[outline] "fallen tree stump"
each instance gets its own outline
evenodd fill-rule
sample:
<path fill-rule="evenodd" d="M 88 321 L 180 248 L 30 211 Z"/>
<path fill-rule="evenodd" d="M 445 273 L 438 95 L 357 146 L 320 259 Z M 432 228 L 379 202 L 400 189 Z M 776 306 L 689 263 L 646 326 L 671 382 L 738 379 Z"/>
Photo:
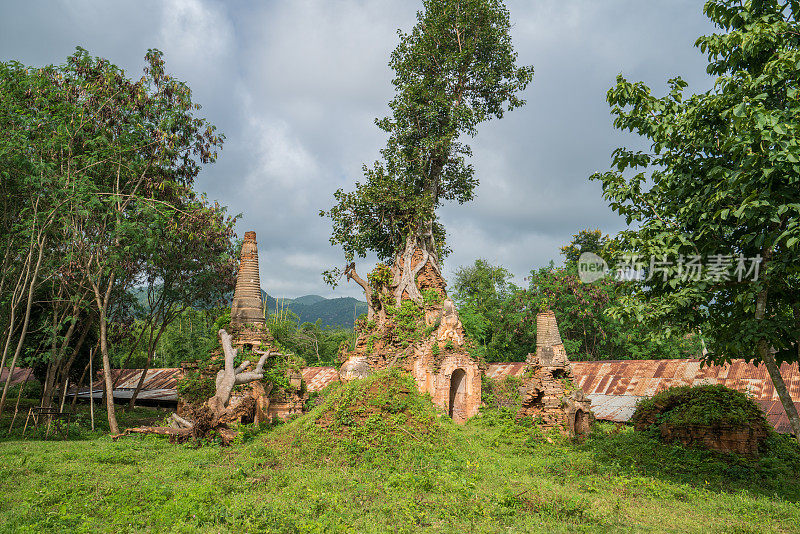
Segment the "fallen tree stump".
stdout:
<path fill-rule="evenodd" d="M 249 396 L 235 406 L 229 406 L 232 390 L 235 385 L 245 384 L 263 379 L 263 367 L 270 352 L 257 351 L 261 356 L 253 371 L 247 371 L 252 363 L 245 361 L 238 366 L 233 366 L 238 350 L 233 348 L 231 337 L 223 328 L 218 332 L 225 357 L 225 367 L 217 373 L 215 395 L 200 406 L 189 405 L 184 413 L 185 417 L 172 413 L 169 418 L 169 426 L 150 426 L 130 428 L 113 438 L 134 433 L 168 436 L 171 442 L 183 443 L 190 439 L 199 440 L 214 432 L 220 437 L 223 445 L 230 445 L 238 433 L 228 427 L 228 423 L 236 420 L 245 415 L 251 415 L 257 413 L 257 401 Z"/>

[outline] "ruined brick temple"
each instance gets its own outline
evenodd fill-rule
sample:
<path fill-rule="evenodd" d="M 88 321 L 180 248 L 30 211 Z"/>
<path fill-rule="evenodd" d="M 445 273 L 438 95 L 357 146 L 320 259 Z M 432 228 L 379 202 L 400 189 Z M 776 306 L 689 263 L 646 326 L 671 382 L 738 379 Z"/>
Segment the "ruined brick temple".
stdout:
<path fill-rule="evenodd" d="M 374 370 L 384 369 L 397 365 L 410 373 L 415 380 L 420 393 L 431 395 L 433 403 L 457 423 L 462 423 L 477 414 L 481 403 L 481 375 L 483 371 L 478 361 L 470 355 L 466 342 L 464 329 L 453 301 L 448 298 L 445 291 L 445 283 L 437 269 L 427 263 L 418 273 L 416 280 L 420 291 L 435 291 L 439 298 L 436 303 L 423 305 L 424 315 L 421 327 L 425 332 L 408 347 L 398 342 L 395 323 L 389 319 L 375 329 L 362 331 L 357 339 L 355 349 L 342 353 L 341 357 L 344 362 L 339 371 L 340 379 L 344 381 L 364 377 Z M 417 251 L 413 257 L 412 268 L 416 268 L 422 255 Z"/>
<path fill-rule="evenodd" d="M 273 338 L 266 324 L 259 274 L 258 250 L 255 231 L 247 231 L 244 236 L 231 311 L 231 323 L 227 329 L 230 333 L 232 346 L 239 350 L 248 349 L 262 354 L 265 350 L 269 355 L 266 362 L 266 368 L 276 365 L 277 359 L 286 357 L 275 347 Z M 258 381 L 252 382 L 231 397 L 232 417 L 246 423 L 267 421 L 276 417 L 284 419 L 293 414 L 301 414 L 307 397 L 299 371 L 289 370 L 287 376 L 292 390 L 275 389 Z"/>
<path fill-rule="evenodd" d="M 576 385 L 571 365 L 564 348 L 554 313 L 550 310 L 537 314 L 537 332 L 536 353 L 528 355 L 521 389 L 522 397 L 522 406 L 517 417 L 531 417 L 541 428 L 557 428 L 563 432 L 573 436 L 590 433 L 593 417 L 589 401 L 580 387 Z"/>

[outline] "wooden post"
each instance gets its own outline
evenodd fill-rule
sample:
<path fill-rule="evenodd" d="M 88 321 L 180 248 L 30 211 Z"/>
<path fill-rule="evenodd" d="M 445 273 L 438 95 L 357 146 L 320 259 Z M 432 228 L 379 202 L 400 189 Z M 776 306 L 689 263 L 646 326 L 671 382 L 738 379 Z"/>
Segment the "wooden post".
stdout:
<path fill-rule="evenodd" d="M 64 388 L 62 393 L 61 404 L 60 402 L 59 412 L 63 412 L 64 405 L 66 397 L 66 392 L 68 388 L 69 384 L 69 377 L 67 377 L 65 383 Z"/>
<path fill-rule="evenodd" d="M 93 348 L 90 348 L 89 373 L 90 371 L 89 382 L 90 402 L 90 406 L 91 428 L 93 432 L 95 429 L 94 419 L 93 400 L 93 368 L 92 364 L 93 358 Z"/>

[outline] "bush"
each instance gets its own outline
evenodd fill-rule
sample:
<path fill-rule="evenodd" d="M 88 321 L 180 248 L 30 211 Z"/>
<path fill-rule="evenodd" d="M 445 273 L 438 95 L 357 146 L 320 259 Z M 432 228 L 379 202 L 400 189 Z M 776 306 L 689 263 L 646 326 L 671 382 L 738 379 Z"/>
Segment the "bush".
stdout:
<path fill-rule="evenodd" d="M 198 371 L 190 371 L 182 378 L 177 383 L 177 390 L 180 397 L 187 402 L 194 404 L 201 404 L 216 394 L 215 380 L 204 376 Z"/>
<path fill-rule="evenodd" d="M 513 376 L 507 376 L 499 380 L 492 379 L 482 373 L 481 398 L 482 402 L 488 407 L 493 408 L 518 408 L 521 402 L 521 397 L 519 389 L 521 385 L 521 378 Z"/>
<path fill-rule="evenodd" d="M 632 421 L 637 429 L 644 429 L 666 422 L 676 426 L 698 425 L 707 426 L 748 426 L 753 422 L 762 425 L 764 429 L 769 428 L 765 418 L 758 406 L 743 393 L 720 385 L 706 385 L 694 387 L 687 386 L 670 388 L 659 393 L 651 398 L 642 400 L 637 406 Z"/>

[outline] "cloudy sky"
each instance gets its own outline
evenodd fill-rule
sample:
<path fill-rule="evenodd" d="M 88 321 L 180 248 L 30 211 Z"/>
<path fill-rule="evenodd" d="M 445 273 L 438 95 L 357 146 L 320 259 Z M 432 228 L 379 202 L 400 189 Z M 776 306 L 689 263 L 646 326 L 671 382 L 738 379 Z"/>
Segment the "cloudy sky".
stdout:
<path fill-rule="evenodd" d="M 331 206 L 333 191 L 351 186 L 361 175 L 361 164 L 374 162 L 385 139 L 372 121 L 387 114 L 392 92 L 388 57 L 397 42 L 397 29 L 410 30 L 421 2 L 406 0 L 285 0 L 281 1 L 149 0 L 4 0 L 0 5 L 0 60 L 16 60 L 31 65 L 61 63 L 78 45 L 123 67 L 130 77 L 140 77 L 147 48 L 164 50 L 167 70 L 190 85 L 205 117 L 228 137 L 218 162 L 203 171 L 196 186 L 241 215 L 236 232 L 257 231 L 262 285 L 271 295 L 292 297 L 313 293 L 329 296 L 362 296 L 354 284 L 333 291 L 322 282 L 321 270 L 343 263 L 341 252 L 329 245 L 330 222 L 317 214 Z M 525 92 L 526 106 L 483 126 L 473 141 L 473 164 L 480 181 L 476 200 L 467 205 L 446 206 L 441 213 L 453 252 L 444 265 L 446 275 L 480 257 L 504 266 L 521 278 L 530 270 L 561 259 L 558 250 L 581 228 L 599 228 L 611 234 L 623 226 L 602 198 L 600 185 L 587 179 L 593 172 L 608 169 L 612 148 L 640 143 L 636 138 L 613 131 L 605 95 L 618 73 L 648 83 L 660 95 L 668 78 L 681 74 L 697 92 L 710 87 L 703 56 L 692 46 L 698 36 L 714 30 L 702 13 L 702 0 L 508 0 L 519 63 L 535 66 L 534 80 Z M 364 275 L 375 258 L 367 258 L 358 269 Z"/>

